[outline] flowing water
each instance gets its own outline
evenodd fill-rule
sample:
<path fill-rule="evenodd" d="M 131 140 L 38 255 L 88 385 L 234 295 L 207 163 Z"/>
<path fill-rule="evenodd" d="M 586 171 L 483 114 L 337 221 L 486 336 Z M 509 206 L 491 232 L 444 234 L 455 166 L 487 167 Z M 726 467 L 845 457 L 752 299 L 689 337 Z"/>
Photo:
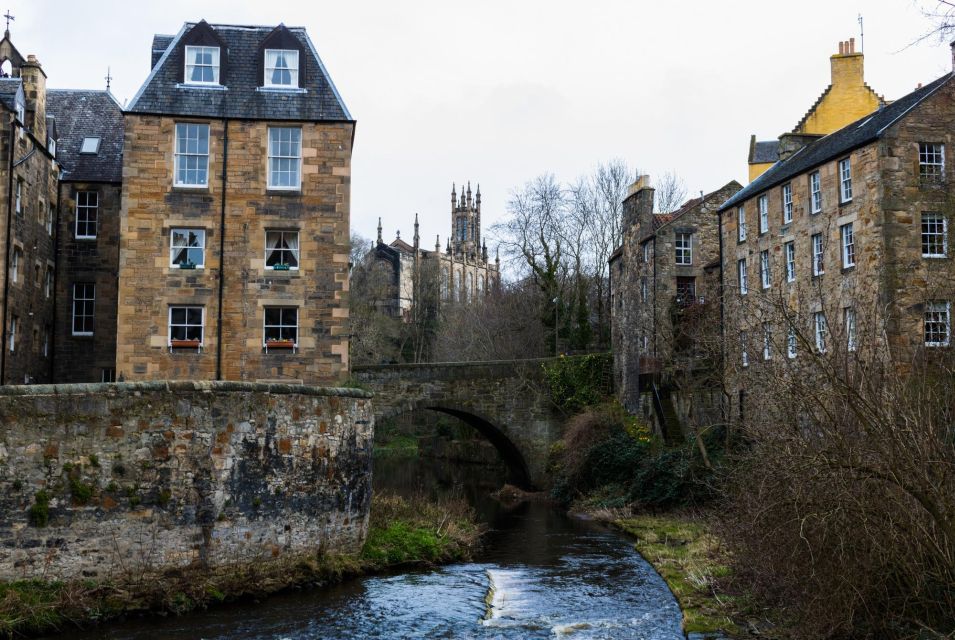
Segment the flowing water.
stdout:
<path fill-rule="evenodd" d="M 485 497 L 496 479 L 483 476 L 468 478 L 468 465 L 443 465 L 385 460 L 376 462 L 376 477 L 387 478 L 390 487 L 401 492 L 425 487 L 430 491 L 454 490 L 467 496 L 491 529 L 484 549 L 476 562 L 350 580 L 338 586 L 275 596 L 257 604 L 232 605 L 177 618 L 123 623 L 75 637 L 139 640 L 203 638 L 207 639 L 274 640 L 394 638 L 472 638 L 476 639 L 589 638 L 664 640 L 682 639 L 679 608 L 662 580 L 623 537 L 591 522 L 568 518 L 545 505 L 526 503 L 509 509 Z"/>

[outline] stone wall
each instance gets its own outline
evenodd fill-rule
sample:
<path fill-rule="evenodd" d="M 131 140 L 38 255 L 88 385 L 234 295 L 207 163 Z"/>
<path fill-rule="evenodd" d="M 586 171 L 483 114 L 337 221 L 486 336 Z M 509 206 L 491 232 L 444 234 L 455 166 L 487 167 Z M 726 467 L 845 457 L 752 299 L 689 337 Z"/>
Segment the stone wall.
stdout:
<path fill-rule="evenodd" d="M 369 392 L 354 390 L 232 382 L 142 382 L 136 383 L 8 387 L 0 389 L 0 540 L 0 580 L 44 576 L 102 578 L 110 574 L 202 564 L 219 565 L 321 550 L 351 552 L 359 550 L 366 534 L 371 494 L 372 409 Z"/>

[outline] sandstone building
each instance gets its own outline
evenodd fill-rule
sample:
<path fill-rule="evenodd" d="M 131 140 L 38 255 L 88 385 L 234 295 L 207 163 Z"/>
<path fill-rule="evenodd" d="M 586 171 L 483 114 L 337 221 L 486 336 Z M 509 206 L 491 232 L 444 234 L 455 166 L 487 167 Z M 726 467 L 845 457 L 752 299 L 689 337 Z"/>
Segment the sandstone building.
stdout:
<path fill-rule="evenodd" d="M 948 348 L 951 343 L 951 304 L 955 296 L 955 278 L 948 238 L 952 211 L 952 183 L 955 178 L 948 161 L 955 131 L 955 81 L 950 73 L 824 137 L 782 150 L 780 161 L 720 207 L 723 253 L 723 274 L 727 378 L 735 416 L 743 411 L 745 394 L 759 392 L 763 368 L 781 362 L 798 362 L 808 351 L 850 353 L 863 346 L 885 343 L 895 363 L 911 362 L 915 353 Z"/>
<path fill-rule="evenodd" d="M 214 25 L 202 22 L 185 24 L 175 36 L 156 36 L 153 43 L 153 69 L 126 109 L 125 121 L 115 368 L 122 379 L 217 379 L 325 383 L 341 380 L 348 370 L 347 304 L 350 166 L 355 124 L 303 28 Z"/>

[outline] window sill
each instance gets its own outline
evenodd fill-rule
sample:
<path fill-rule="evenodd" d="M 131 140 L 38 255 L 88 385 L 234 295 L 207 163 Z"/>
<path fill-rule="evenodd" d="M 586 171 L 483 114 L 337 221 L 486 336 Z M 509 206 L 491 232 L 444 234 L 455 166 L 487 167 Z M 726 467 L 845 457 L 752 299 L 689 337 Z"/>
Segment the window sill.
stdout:
<path fill-rule="evenodd" d="M 267 187 L 266 192 L 266 196 L 277 196 L 281 197 L 286 196 L 301 196 L 302 192 L 301 187 L 291 188 L 286 189 L 273 187 Z"/>
<path fill-rule="evenodd" d="M 256 92 L 271 93 L 281 93 L 286 94 L 290 93 L 295 94 L 305 94 L 309 92 L 306 88 L 298 87 L 287 87 L 279 85 L 277 86 L 261 86 L 256 88 Z"/>
<path fill-rule="evenodd" d="M 852 204 L 853 201 L 850 197 L 850 199 L 842 201 L 839 202 L 839 207 L 841 207 Z"/>
<path fill-rule="evenodd" d="M 97 238 L 96 236 L 74 236 L 74 240 L 76 241 L 83 242 L 94 242 L 98 239 Z"/>
<path fill-rule="evenodd" d="M 173 191 L 191 192 L 204 191 L 209 191 L 209 184 L 201 185 L 175 184 L 172 187 Z"/>
<path fill-rule="evenodd" d="M 841 268 L 841 272 L 842 274 L 846 274 L 854 271 L 856 267 L 855 263 L 854 265 L 845 266 Z"/>
<path fill-rule="evenodd" d="M 948 255 L 936 254 L 922 254 L 922 258 L 926 260 L 943 260 L 948 259 Z"/>
<path fill-rule="evenodd" d="M 272 278 L 277 277 L 285 279 L 286 278 L 297 278 L 301 277 L 301 273 L 300 269 L 290 270 L 277 270 L 269 268 L 265 268 L 262 272 L 264 276 Z"/>
<path fill-rule="evenodd" d="M 181 89 L 195 89 L 206 90 L 227 91 L 228 87 L 220 84 L 206 83 L 187 83 L 177 83 L 174 88 Z"/>
<path fill-rule="evenodd" d="M 70 337 L 76 338 L 87 339 L 91 339 L 94 337 L 94 333 L 91 332 L 87 333 L 85 332 L 81 333 L 73 332 Z"/>

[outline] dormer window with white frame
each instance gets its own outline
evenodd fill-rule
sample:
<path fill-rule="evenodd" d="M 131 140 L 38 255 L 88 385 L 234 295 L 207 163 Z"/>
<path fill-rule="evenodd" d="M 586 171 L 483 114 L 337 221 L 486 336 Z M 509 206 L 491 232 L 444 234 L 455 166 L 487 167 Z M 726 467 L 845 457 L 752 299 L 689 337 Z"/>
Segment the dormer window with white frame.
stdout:
<path fill-rule="evenodd" d="M 51 137 L 48 141 L 47 149 L 49 154 L 54 158 L 56 157 L 56 140 Z"/>
<path fill-rule="evenodd" d="M 219 85 L 220 69 L 220 48 L 208 46 L 187 46 L 185 48 L 185 73 L 184 80 L 185 84 L 206 85 Z"/>
<path fill-rule="evenodd" d="M 298 88 L 299 70 L 299 51 L 282 49 L 265 49 L 264 72 L 264 86 L 271 88 Z"/>

